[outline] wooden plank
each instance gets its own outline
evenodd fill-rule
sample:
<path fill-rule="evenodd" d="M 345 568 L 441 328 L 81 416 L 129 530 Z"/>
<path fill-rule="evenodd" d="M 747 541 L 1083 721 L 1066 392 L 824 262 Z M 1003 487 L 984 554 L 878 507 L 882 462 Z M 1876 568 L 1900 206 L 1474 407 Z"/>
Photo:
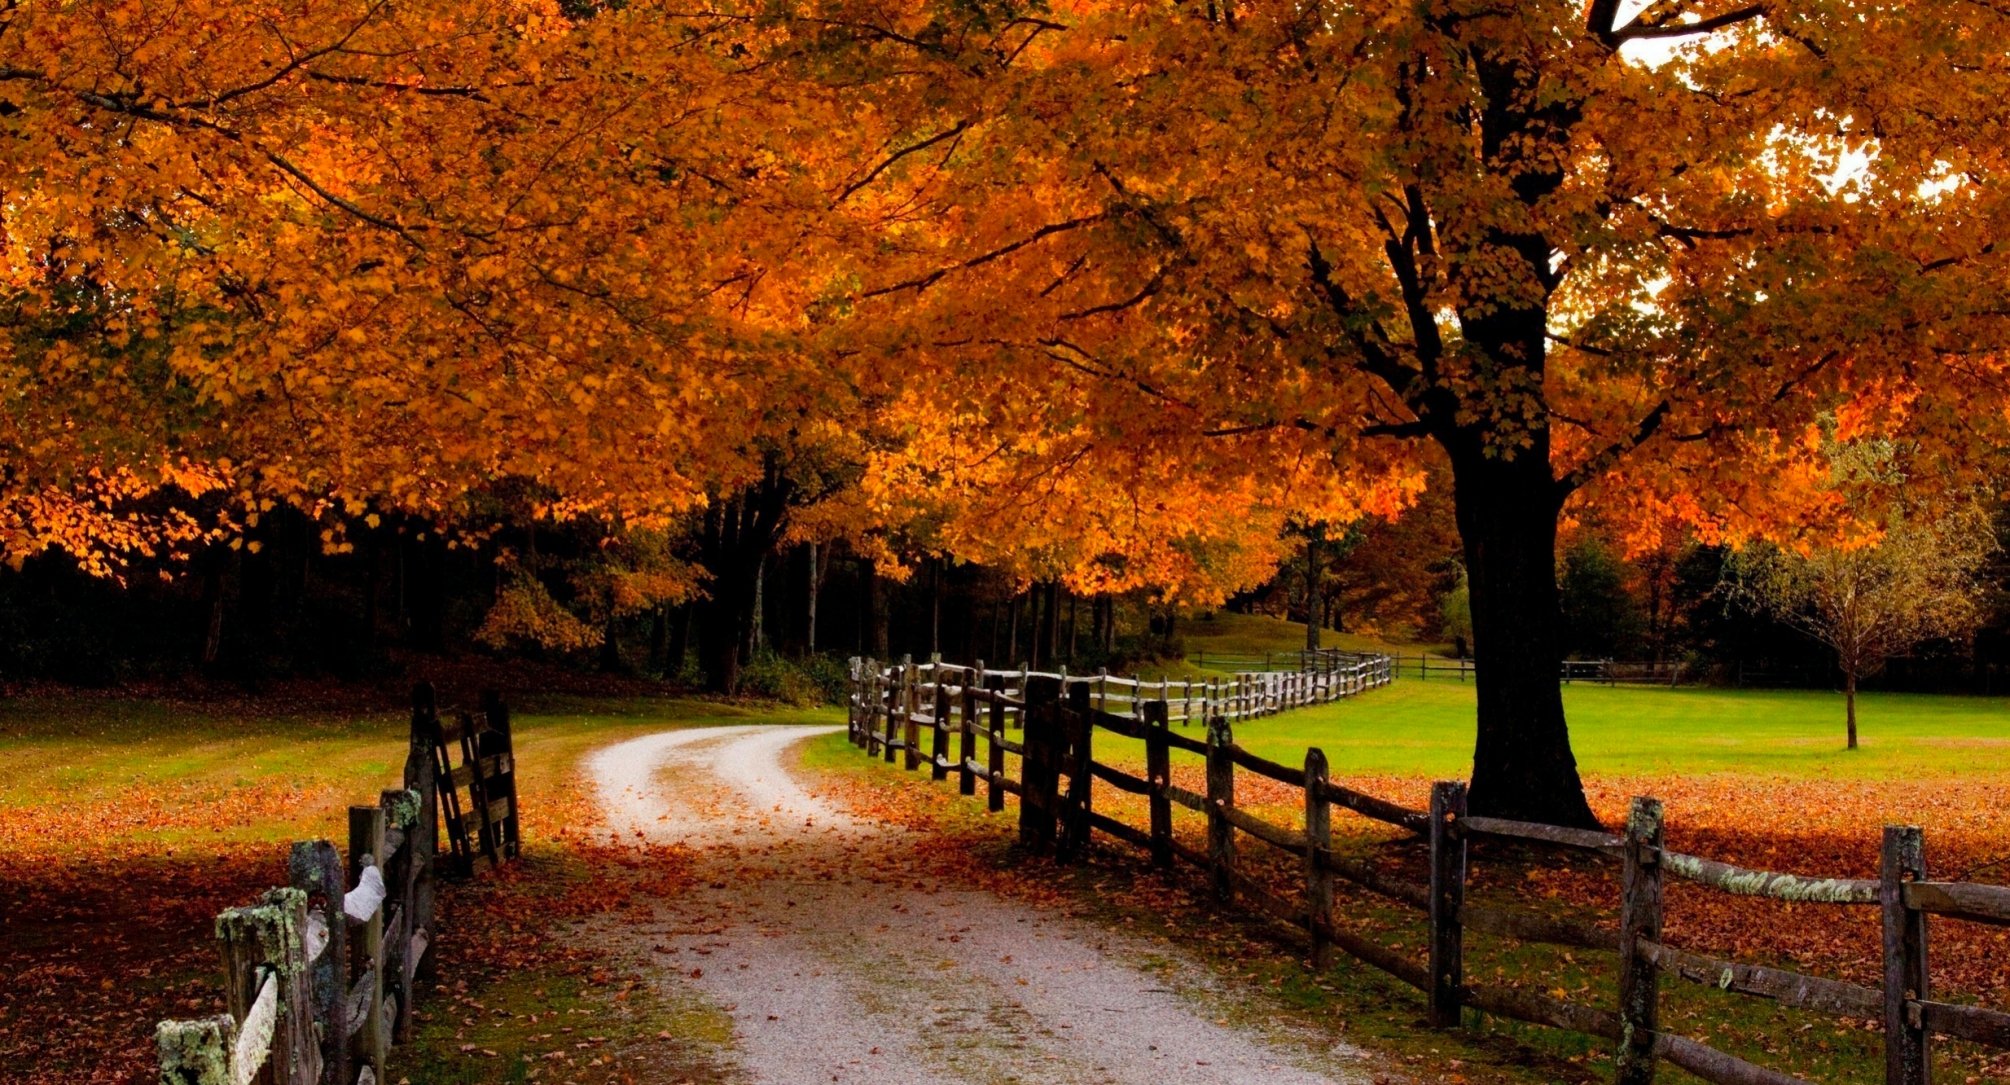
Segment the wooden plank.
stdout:
<path fill-rule="evenodd" d="M 1166 742 L 1169 748 L 1205 756 L 1207 752 L 1206 744 L 1202 741 L 1176 733 L 1169 733 L 1166 737 Z"/>
<path fill-rule="evenodd" d="M 2010 1049 L 2010 1014 L 1980 1006 L 1962 1005 L 1931 1001 L 1913 1000 L 1908 1003 L 1908 1014 L 1930 1032 L 2001 1049 Z"/>
<path fill-rule="evenodd" d="M 1204 796 L 1168 783 L 1162 789 L 1167 799 L 1172 802 L 1197 812 L 1207 812 L 1208 804 Z"/>
<path fill-rule="evenodd" d="M 1326 851 L 1319 854 L 1319 861 L 1330 871 L 1349 882 L 1388 898 L 1402 902 L 1421 910 L 1429 908 L 1429 889 L 1424 885 L 1403 881 L 1385 875 L 1366 862 Z"/>
<path fill-rule="evenodd" d="M 1791 1007 L 1850 1017 L 1877 1018 L 1884 1002 L 1880 990 L 1776 968 L 1718 960 L 1649 940 L 1636 943 L 1635 950 L 1643 959 L 1686 980 L 1727 991 L 1769 999 Z"/>
<path fill-rule="evenodd" d="M 1148 804 L 1150 851 L 1153 865 L 1160 869 L 1170 869 L 1173 859 L 1170 848 L 1172 834 L 1171 819 L 1171 804 L 1165 790 L 1170 786 L 1169 745 L 1170 707 L 1166 701 L 1158 700 L 1147 704 L 1143 710 L 1147 725 L 1146 742 L 1147 776 L 1150 789 Z"/>
<path fill-rule="evenodd" d="M 238 1033 L 233 1045 L 230 1068 L 230 1085 L 247 1085 L 256 1080 L 273 1053 L 275 1028 L 278 1021 L 278 977 L 269 969 L 262 969 L 263 979 L 251 1006 L 238 1026 Z"/>
<path fill-rule="evenodd" d="M 1252 815 L 1230 803 L 1221 804 L 1218 812 L 1230 825 L 1260 840 L 1282 849 L 1296 852 L 1305 850 L 1307 843 L 1304 833 L 1279 827 Z"/>
<path fill-rule="evenodd" d="M 1734 894 L 1806 903 L 1851 904 L 1874 904 L 1878 902 L 1879 882 L 1875 880 L 1819 878 L 1757 870 L 1683 854 L 1663 851 L 1661 864 L 1668 874 Z"/>
<path fill-rule="evenodd" d="M 1372 819 L 1404 828 L 1420 835 L 1429 832 L 1429 818 L 1426 812 L 1412 809 L 1330 782 L 1323 791 L 1329 801 Z"/>
<path fill-rule="evenodd" d="M 1303 771 L 1257 756 L 1239 745 L 1231 742 L 1226 745 L 1227 755 L 1239 765 L 1260 775 L 1296 788 L 1302 788 L 1306 785 Z"/>
<path fill-rule="evenodd" d="M 1584 922 L 1478 905 L 1467 902 L 1461 908 L 1460 921 L 1468 930 L 1521 941 L 1617 952 L 1620 940 L 1618 934 Z"/>
<path fill-rule="evenodd" d="M 1130 794 L 1149 795 L 1153 790 L 1147 780 L 1097 762 L 1091 762 L 1089 768 L 1094 776 Z"/>
<path fill-rule="evenodd" d="M 1756 1065 L 1684 1037 L 1658 1032 L 1652 1039 L 1655 1055 L 1715 1085 L 1809 1085 L 1807 1081 Z"/>
<path fill-rule="evenodd" d="M 1136 846 L 1149 850 L 1151 846 L 1151 839 L 1148 833 L 1093 810 L 1088 813 L 1087 821 L 1091 828 L 1101 831 Z"/>
<path fill-rule="evenodd" d="M 343 911 L 351 923 L 364 923 L 377 916 L 387 896 L 387 890 L 379 867 L 373 863 L 364 867 L 355 887 L 343 897 Z"/>
<path fill-rule="evenodd" d="M 1486 984 L 1467 984 L 1462 993 L 1462 1002 L 1486 1013 L 1616 1041 L 1621 1038 L 1621 1024 L 1617 1014 L 1526 990 Z"/>
<path fill-rule="evenodd" d="M 1623 853 L 1624 838 L 1615 834 L 1476 816 L 1462 819 L 1459 827 L 1467 833 L 1532 841 L 1594 851 L 1616 856 Z"/>
<path fill-rule="evenodd" d="M 1920 881 L 1906 884 L 1903 889 L 1906 906 L 1916 910 L 1968 921 L 2010 926 L 2010 887 L 1976 883 Z"/>

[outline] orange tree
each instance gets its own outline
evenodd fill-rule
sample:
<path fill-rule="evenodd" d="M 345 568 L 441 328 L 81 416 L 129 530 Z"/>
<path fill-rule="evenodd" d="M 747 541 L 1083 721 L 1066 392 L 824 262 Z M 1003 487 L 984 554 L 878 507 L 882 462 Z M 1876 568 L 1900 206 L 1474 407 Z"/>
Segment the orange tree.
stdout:
<path fill-rule="evenodd" d="M 863 376 L 891 371 L 967 436 L 948 461 L 984 464 L 999 431 L 1054 473 L 1095 445 L 1176 463 L 1231 497 L 1246 485 L 1279 499 L 1307 463 L 1326 463 L 1329 490 L 1367 508 L 1420 475 L 1425 456 L 1448 463 L 1481 667 L 1471 803 L 1478 812 L 1589 825 L 1558 688 L 1557 529 L 1578 502 L 1652 531 L 1679 524 L 1714 540 L 1787 533 L 1827 515 L 1816 419 L 1905 441 L 1949 480 L 1979 467 L 2004 438 L 2004 142 L 2007 15 L 1994 7 L 1817 0 L 1493 3 L 1489 0 L 987 4 L 836 0 L 795 8 L 788 41 L 799 72 L 855 102 L 820 163 L 833 265 L 822 272 L 817 327 Z M 1186 507 L 1194 518 L 1233 518 L 1247 505 L 1232 499 Z"/>

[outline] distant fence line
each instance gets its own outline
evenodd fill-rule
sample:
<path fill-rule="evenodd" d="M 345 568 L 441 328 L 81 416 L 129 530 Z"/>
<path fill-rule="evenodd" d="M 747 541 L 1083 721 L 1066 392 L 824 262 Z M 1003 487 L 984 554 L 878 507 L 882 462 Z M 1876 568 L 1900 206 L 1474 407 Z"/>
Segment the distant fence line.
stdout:
<path fill-rule="evenodd" d="M 348 858 L 327 840 L 299 842 L 290 850 L 288 886 L 269 890 L 256 905 L 229 909 L 216 918 L 216 932 L 224 961 L 227 1013 L 197 1020 L 161 1021 L 155 1033 L 161 1085 L 386 1085 L 389 1046 L 410 1038 L 416 980 L 429 969 L 437 878 L 442 866 L 463 876 L 477 873 L 516 855 L 519 838 L 512 749 L 506 707 L 494 695 L 484 696 L 482 710 L 442 722 L 430 685 L 414 689 L 411 735 L 401 788 L 382 791 L 378 804 L 349 807 Z M 443 804 L 452 848 L 443 864 L 437 848 Z"/>
<path fill-rule="evenodd" d="M 1808 1085 L 1800 1080 L 1659 1027 L 1663 975 L 1830 1016 L 1882 1021 L 1887 1085 L 1928 1085 L 1936 1035 L 2010 1051 L 2010 1012 L 1932 999 L 1928 964 L 1929 916 L 2010 927 L 2010 886 L 1929 880 L 1924 833 L 1916 827 L 1886 827 L 1878 879 L 1821 878 L 1751 869 L 1667 850 L 1663 842 L 1665 810 L 1655 798 L 1634 798 L 1625 832 L 1614 834 L 1467 815 L 1465 783 L 1437 782 L 1428 811 L 1413 809 L 1332 782 L 1323 750 L 1308 749 L 1301 769 L 1270 761 L 1235 743 L 1226 715 L 1209 716 L 1205 742 L 1173 731 L 1169 700 L 1146 700 L 1122 714 L 1096 708 L 1097 682 L 1049 674 L 1020 675 L 1023 688 L 1009 691 L 999 673 L 939 663 L 885 667 L 854 658 L 849 732 L 852 743 L 913 770 L 926 763 L 937 781 L 954 774 L 965 796 L 985 782 L 989 810 L 1001 811 L 1007 794 L 1018 796 L 1021 843 L 1075 862 L 1097 832 L 1139 847 L 1163 870 L 1183 862 L 1204 872 L 1223 905 L 1240 904 L 1308 932 L 1312 964 L 1323 968 L 1336 948 L 1426 993 L 1432 1026 L 1458 1027 L 1466 1008 L 1613 1041 L 1619 1085 L 1650 1085 L 1661 1060 L 1717 1085 Z M 1669 876 L 1732 893 L 1823 907 L 1877 907 L 1883 916 L 1883 984 L 1872 988 L 1780 968 L 1711 958 L 1663 942 L 1663 883 Z M 1620 863 L 1619 927 L 1467 901 L 1468 843 L 1483 837 L 1594 854 Z M 1617 1005 L 1602 1007 L 1465 976 L 1466 933 L 1617 954 L 1620 972 Z M 1331 816 L 1336 805 L 1428 839 L 1426 868 L 1409 881 L 1332 850 Z M 1422 960 L 1335 924 L 1334 879 L 1350 883 L 1427 916 L 1427 947 Z M 1304 792 L 1304 828 L 1273 824 L 1236 803 L 1237 769 Z M 1240 833 L 1302 862 L 1302 883 L 1289 897 L 1247 873 L 1238 857 Z M 1145 777 L 1093 760 L 1093 740 L 1100 729 L 1145 743 Z M 1133 826 L 1094 809 L 1094 786 L 1098 782 L 1148 800 L 1148 825 Z M 1205 760 L 1205 794 L 1172 783 L 1171 754 L 1176 751 Z M 1206 816 L 1206 847 L 1192 847 L 1173 833 L 1174 805 Z M 1006 736 L 1012 713 L 1023 725 L 1019 742 Z M 1008 774 L 1007 754 L 1019 757 L 1019 778 Z M 930 731 L 930 752 L 921 753 L 921 729 Z"/>

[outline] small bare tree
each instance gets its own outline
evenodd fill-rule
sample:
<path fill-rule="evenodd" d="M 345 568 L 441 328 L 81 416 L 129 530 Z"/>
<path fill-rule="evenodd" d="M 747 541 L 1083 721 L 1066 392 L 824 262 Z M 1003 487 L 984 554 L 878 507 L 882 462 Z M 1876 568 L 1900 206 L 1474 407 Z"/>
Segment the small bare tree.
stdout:
<path fill-rule="evenodd" d="M 1848 749 L 1858 748 L 1855 694 L 1859 680 L 1874 674 L 1891 658 L 1924 641 L 1970 633 L 1980 619 L 1981 573 L 1998 545 L 1987 514 L 1971 503 L 1933 517 L 1893 512 L 1877 541 L 1860 545 L 1820 545 L 1801 552 L 1768 544 L 1749 547 L 1734 557 L 1730 569 L 1735 594 L 1754 607 L 1808 633 L 1834 651 L 1845 680 Z"/>

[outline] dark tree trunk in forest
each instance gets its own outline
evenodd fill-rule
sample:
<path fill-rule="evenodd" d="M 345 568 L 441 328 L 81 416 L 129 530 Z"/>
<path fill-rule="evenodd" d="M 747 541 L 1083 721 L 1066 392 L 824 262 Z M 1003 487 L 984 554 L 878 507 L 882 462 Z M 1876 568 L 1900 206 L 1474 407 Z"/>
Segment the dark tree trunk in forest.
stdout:
<path fill-rule="evenodd" d="M 1323 594 L 1324 569 L 1323 558 L 1324 526 L 1320 525 L 1308 530 L 1305 553 L 1304 614 L 1306 629 L 1305 650 L 1315 652 L 1321 650 L 1321 634 L 1323 622 L 1320 607 Z"/>
<path fill-rule="evenodd" d="M 617 673 L 623 670 L 623 665 L 619 641 L 619 622 L 611 613 L 603 625 L 601 648 L 599 658 L 599 666 L 602 671 L 608 673 Z"/>
<path fill-rule="evenodd" d="M 780 537 L 795 488 L 776 466 L 771 463 L 762 480 L 737 494 L 714 500 L 707 510 L 699 541 L 700 560 L 708 573 L 707 596 L 698 607 L 700 658 L 707 689 L 715 692 L 736 693 L 741 670 L 751 652 L 757 631 L 764 563 Z"/>
<path fill-rule="evenodd" d="M 888 661 L 890 654 L 889 620 L 884 587 L 873 563 L 867 560 L 864 564 L 861 580 L 862 588 L 861 617 L 865 654 L 882 662 Z"/>
<path fill-rule="evenodd" d="M 665 676 L 673 679 L 680 678 L 685 670 L 689 649 L 689 637 L 694 609 L 694 604 L 683 604 L 673 609 L 670 615 L 669 641 L 662 665 L 662 670 Z"/>
<path fill-rule="evenodd" d="M 1479 437 L 1451 441 L 1456 514 L 1467 565 L 1477 670 L 1477 734 L 1469 806 L 1472 814 L 1579 827 L 1595 827 L 1571 750 L 1560 693 L 1560 608 L 1555 566 L 1555 542 L 1560 493 L 1549 467 L 1547 439 L 1511 458 L 1487 454 Z"/>
<path fill-rule="evenodd" d="M 1008 631 L 1004 662 L 1007 667 L 1017 665 L 1019 653 L 1019 629 L 1022 604 L 1022 593 L 1015 592 L 1008 601 L 1006 623 Z"/>

